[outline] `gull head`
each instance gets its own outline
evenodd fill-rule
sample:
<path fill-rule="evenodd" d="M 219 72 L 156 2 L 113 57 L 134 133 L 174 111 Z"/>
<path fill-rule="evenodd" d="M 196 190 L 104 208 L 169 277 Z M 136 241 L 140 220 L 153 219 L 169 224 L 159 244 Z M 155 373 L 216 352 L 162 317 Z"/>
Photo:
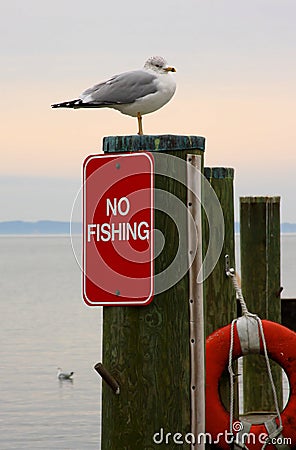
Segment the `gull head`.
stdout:
<path fill-rule="evenodd" d="M 163 57 L 159 56 L 152 56 L 145 62 L 144 67 L 145 69 L 149 69 L 154 71 L 158 73 L 176 72 L 176 68 L 168 66 L 166 61 Z"/>

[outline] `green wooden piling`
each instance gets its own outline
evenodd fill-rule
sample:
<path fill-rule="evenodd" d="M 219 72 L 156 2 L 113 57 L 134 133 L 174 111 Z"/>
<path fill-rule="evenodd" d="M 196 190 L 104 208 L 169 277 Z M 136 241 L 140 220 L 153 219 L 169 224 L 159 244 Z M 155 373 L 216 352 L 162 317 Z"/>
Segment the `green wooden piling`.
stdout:
<path fill-rule="evenodd" d="M 220 202 L 224 217 L 225 234 L 223 248 L 217 264 L 213 271 L 204 283 L 205 301 L 205 330 L 207 336 L 217 329 L 229 324 L 236 316 L 236 301 L 232 283 L 227 277 L 225 271 L 225 254 L 229 255 L 230 264 L 234 267 L 235 263 L 234 211 L 234 196 L 233 191 L 234 169 L 217 167 L 212 168 L 204 167 L 204 174 L 210 183 L 216 194 Z M 207 244 L 207 225 L 205 217 L 204 222 L 205 237 L 204 235 L 204 251 L 206 250 Z"/>
<path fill-rule="evenodd" d="M 153 436 L 157 432 L 156 439 L 160 442 L 163 431 L 163 445 L 157 445 L 158 448 L 180 449 L 180 445 L 173 442 L 172 436 L 168 436 L 169 444 L 165 444 L 165 433 L 190 433 L 190 373 L 189 342 L 189 286 L 187 273 L 179 282 L 168 290 L 157 295 L 151 304 L 145 307 L 103 307 L 103 361 L 104 365 L 120 385 L 120 395 L 115 395 L 109 387 L 103 383 L 102 411 L 102 450 L 152 450 L 156 448 Z M 205 138 L 193 136 L 145 136 L 124 136 L 108 137 L 104 139 L 103 147 L 104 153 L 140 151 L 165 152 L 186 160 L 187 153 L 203 155 Z M 155 262 L 155 273 L 161 272 L 173 260 L 178 244 L 178 231 L 172 220 L 166 214 L 156 210 L 155 215 L 155 227 L 163 232 L 165 239 L 165 247 Z M 157 175 L 155 179 L 155 187 L 167 191 L 181 199 L 186 205 L 186 187 L 172 178 Z M 175 171 L 181 170 L 176 160 Z M 187 245 L 183 250 L 187 254 Z"/>
<path fill-rule="evenodd" d="M 240 202 L 240 228 L 241 250 L 241 267 L 242 289 L 249 311 L 257 314 L 262 319 L 266 319 L 281 323 L 280 276 L 280 197 L 241 197 Z M 274 404 L 272 392 L 266 369 L 264 358 L 258 355 L 248 355 L 244 360 L 244 413 L 260 411 L 274 411 Z M 280 405 L 282 402 L 282 384 L 281 369 L 273 363 L 272 370 Z"/>
<path fill-rule="evenodd" d="M 218 167 L 211 168 L 205 167 L 204 174 L 210 183 L 216 194 L 220 202 L 224 217 L 225 234 L 223 248 L 216 266 L 204 283 L 205 309 L 205 331 L 207 336 L 216 330 L 230 323 L 237 316 L 237 306 L 235 294 L 232 283 L 225 274 L 225 255 L 228 254 L 231 266 L 235 268 L 235 247 L 234 224 L 234 194 L 233 190 L 234 174 L 234 169 Z M 222 401 L 225 407 L 229 410 L 229 375 L 226 369 L 220 381 L 220 393 Z M 208 227 L 206 218 L 204 218 L 204 242 L 204 253 L 207 247 L 207 243 L 208 239 L 207 232 Z M 236 418 L 238 415 L 238 404 L 237 385 L 235 388 L 235 407 L 234 411 Z M 214 234 L 219 232 L 218 227 Z"/>

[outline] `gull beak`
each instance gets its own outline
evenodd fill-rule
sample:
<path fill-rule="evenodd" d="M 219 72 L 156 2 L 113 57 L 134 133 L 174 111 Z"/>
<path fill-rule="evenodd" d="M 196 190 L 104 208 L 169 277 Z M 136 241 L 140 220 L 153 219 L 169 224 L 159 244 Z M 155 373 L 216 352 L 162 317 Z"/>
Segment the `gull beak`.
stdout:
<path fill-rule="evenodd" d="M 176 69 L 173 67 L 167 67 L 163 69 L 167 72 L 176 72 Z"/>

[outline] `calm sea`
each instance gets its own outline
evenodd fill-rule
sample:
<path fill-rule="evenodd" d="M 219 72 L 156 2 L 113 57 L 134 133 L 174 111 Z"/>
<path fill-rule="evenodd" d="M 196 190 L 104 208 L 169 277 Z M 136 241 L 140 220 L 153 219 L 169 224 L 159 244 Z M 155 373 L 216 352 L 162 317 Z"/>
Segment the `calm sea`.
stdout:
<path fill-rule="evenodd" d="M 4 450 L 21 449 L 32 449 L 52 450 L 57 449 L 78 450 L 100 449 L 100 380 L 93 368 L 94 364 L 101 360 L 100 336 L 101 330 L 101 309 L 86 307 L 81 299 L 81 274 L 72 252 L 70 239 L 66 237 L 2 237 L 0 239 L 0 274 L 1 316 L 0 339 L 1 344 L 0 383 L 0 448 Z M 59 382 L 56 376 L 57 367 L 75 372 L 73 382 Z"/>
<path fill-rule="evenodd" d="M 45 237 L 1 236 L 0 241 L 0 270 L 1 320 L 0 335 L 1 349 L 0 388 L 0 449 L 5 450 L 31 450 L 35 449 L 50 450 L 62 449 L 73 450 L 100 449 L 100 414 L 101 406 L 99 377 L 93 369 L 94 364 L 101 360 L 101 346 L 100 337 L 102 321 L 100 308 L 87 308 L 81 298 L 81 273 L 72 251 L 70 239 L 66 237 L 49 236 Z M 285 288 L 282 297 L 296 297 L 295 275 L 296 235 L 283 235 L 282 240 L 282 284 Z M 75 371 L 74 382 L 59 382 L 56 376 L 56 367 L 61 367 L 66 371 Z M 75 249 L 80 248 L 80 237 L 75 239 Z"/>

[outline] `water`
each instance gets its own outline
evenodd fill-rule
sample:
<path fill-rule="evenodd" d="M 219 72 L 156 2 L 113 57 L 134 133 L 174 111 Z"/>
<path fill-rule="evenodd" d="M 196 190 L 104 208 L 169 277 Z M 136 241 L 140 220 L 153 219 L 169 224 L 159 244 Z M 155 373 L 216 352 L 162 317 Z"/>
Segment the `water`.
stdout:
<path fill-rule="evenodd" d="M 287 234 L 282 236 L 281 241 L 281 284 L 284 288 L 282 295 L 281 293 L 282 298 L 296 298 L 296 284 L 295 280 L 296 270 L 296 234 Z"/>
<path fill-rule="evenodd" d="M 296 269 L 296 234 L 282 234 L 281 237 L 281 285 L 284 289 L 281 294 L 281 298 L 296 298 L 296 285 L 295 281 Z M 240 274 L 240 253 L 239 249 L 240 243 L 240 235 L 235 235 L 236 243 L 236 269 Z M 256 264 L 256 259 L 254 256 L 254 264 Z"/>
<path fill-rule="evenodd" d="M 73 255 L 69 238 L 65 237 L 1 237 L 0 238 L 0 292 L 1 297 L 0 310 L 1 324 L 0 331 L 1 353 L 0 388 L 0 450 L 32 450 L 36 449 L 49 450 L 58 449 L 77 450 L 100 449 L 100 417 L 101 403 L 100 392 L 101 386 L 99 377 L 93 369 L 94 364 L 101 360 L 101 308 L 86 308 L 81 298 L 81 273 Z M 295 273 L 296 235 L 283 235 L 282 240 L 282 284 L 285 288 L 283 297 L 296 297 Z M 59 382 L 56 377 L 56 370 L 58 366 L 75 373 L 73 382 Z M 80 238 L 76 237 L 75 248 L 80 248 Z"/>
<path fill-rule="evenodd" d="M 21 449 L 52 449 L 83 450 L 100 448 L 100 380 L 93 368 L 94 364 L 101 360 L 100 338 L 101 328 L 101 310 L 96 308 L 91 309 L 84 306 L 80 292 L 80 271 L 73 256 L 69 237 L 0 237 L 0 258 L 1 326 L 0 330 L 1 352 L 0 397 L 1 401 L 0 414 L 0 448 L 4 450 Z M 58 366 L 75 373 L 73 382 L 59 382 L 56 376 Z"/>

